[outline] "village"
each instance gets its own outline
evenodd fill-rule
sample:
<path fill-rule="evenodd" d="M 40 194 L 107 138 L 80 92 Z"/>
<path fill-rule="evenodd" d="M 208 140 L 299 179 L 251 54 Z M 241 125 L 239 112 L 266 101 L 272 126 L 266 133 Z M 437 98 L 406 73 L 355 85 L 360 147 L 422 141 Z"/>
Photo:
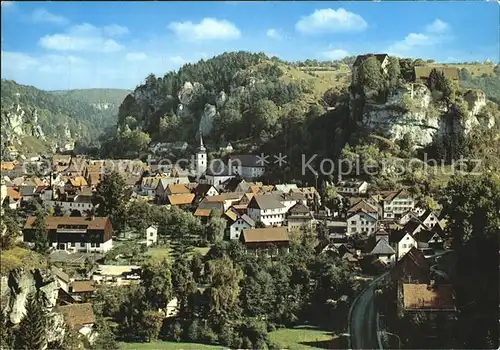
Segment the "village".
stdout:
<path fill-rule="evenodd" d="M 249 254 L 274 256 L 287 253 L 293 236 L 310 235 L 314 240 L 314 252 L 345 260 L 358 272 L 352 278 L 370 278 L 390 272 L 390 279 L 399 285 L 398 302 L 403 312 L 454 313 L 454 293 L 444 272 L 429 268 L 450 249 L 445 233 L 446 221 L 441 219 L 439 210 L 433 210 L 415 199 L 407 189 L 372 193 L 368 182 L 352 178 L 339 181 L 329 190 L 334 189 L 334 198 L 326 198 L 325 189 L 319 190 L 313 186 L 299 187 L 292 183 L 263 184 L 259 180 L 267 169 L 256 155 L 229 155 L 227 165 L 223 163 L 213 170 L 201 136 L 192 164 L 185 169 L 175 166 L 148 165 L 140 160 L 97 160 L 79 156 L 56 154 L 46 159 L 31 156 L 23 162 L 2 162 L 1 211 L 23 211 L 26 215 L 17 243 L 34 249 L 36 230 L 36 214 L 30 210 L 38 205 L 44 209 L 50 247 L 49 259 L 59 287 L 57 304 L 69 323 L 84 336 L 91 338 L 95 317 L 92 311 L 93 296 L 101 286 L 120 286 L 140 283 L 141 267 L 136 253 L 123 253 L 122 247 L 128 243 L 140 248 L 143 257 L 172 254 L 172 242 L 167 242 L 159 232 L 158 223 L 146 223 L 142 232 L 115 229 L 110 218 L 97 216 L 93 197 L 98 186 L 109 173 L 109 168 L 119 169 L 130 194 L 130 203 L 143 202 L 170 210 L 181 210 L 206 228 L 214 215 L 223 220 L 223 240 L 240 242 Z M 168 316 L 176 316 L 178 299 L 173 298 L 166 307 Z M 39 168 L 45 162 L 50 161 L 50 168 L 28 175 L 26 169 Z M 208 246 L 193 248 L 203 255 L 209 250 Z M 83 273 L 80 268 L 83 264 L 87 267 Z M 353 313 L 362 312 L 354 307 Z"/>

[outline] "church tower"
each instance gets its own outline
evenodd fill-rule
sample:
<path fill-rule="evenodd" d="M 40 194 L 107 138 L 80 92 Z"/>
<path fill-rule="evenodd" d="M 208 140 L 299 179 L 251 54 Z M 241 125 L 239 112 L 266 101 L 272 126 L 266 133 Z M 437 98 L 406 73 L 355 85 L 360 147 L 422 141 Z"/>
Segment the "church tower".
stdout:
<path fill-rule="evenodd" d="M 202 133 L 200 128 L 200 144 L 197 150 L 195 157 L 196 157 L 195 166 L 196 173 L 198 177 L 202 176 L 206 172 L 207 166 L 207 156 L 206 149 L 203 143 Z"/>

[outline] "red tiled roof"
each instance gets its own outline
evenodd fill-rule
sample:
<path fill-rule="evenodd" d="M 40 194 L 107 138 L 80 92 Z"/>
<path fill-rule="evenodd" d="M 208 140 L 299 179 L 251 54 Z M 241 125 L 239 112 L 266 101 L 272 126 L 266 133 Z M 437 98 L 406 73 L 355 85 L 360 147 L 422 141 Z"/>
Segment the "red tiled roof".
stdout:
<path fill-rule="evenodd" d="M 424 310 L 429 309 L 438 310 L 436 309 L 445 310 L 454 309 L 454 291 L 452 285 L 440 285 L 432 287 L 425 284 L 403 284 L 403 296 L 404 308 L 407 310 Z"/>
<path fill-rule="evenodd" d="M 61 306 L 57 306 L 56 310 L 63 314 L 64 318 L 69 325 L 74 329 L 78 329 L 85 325 L 95 323 L 95 317 L 91 303 L 85 303 L 81 304 L 73 304 Z"/>

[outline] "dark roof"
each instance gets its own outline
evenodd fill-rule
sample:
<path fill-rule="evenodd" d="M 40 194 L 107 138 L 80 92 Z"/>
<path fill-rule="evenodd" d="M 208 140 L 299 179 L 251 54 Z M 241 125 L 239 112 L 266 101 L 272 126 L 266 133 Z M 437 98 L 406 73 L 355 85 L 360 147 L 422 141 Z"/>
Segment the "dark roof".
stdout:
<path fill-rule="evenodd" d="M 376 255 L 390 255 L 395 254 L 395 253 L 394 249 L 390 246 L 388 242 L 385 238 L 380 238 L 377 242 L 375 246 L 371 251 L 371 254 Z"/>
<path fill-rule="evenodd" d="M 361 210 L 362 210 L 368 213 L 378 213 L 378 209 L 372 205 L 363 200 L 362 200 L 358 202 L 350 208 L 348 210 L 349 213 L 357 212 Z"/>
<path fill-rule="evenodd" d="M 254 225 L 255 227 L 255 221 L 246 214 L 242 214 L 240 218 L 248 224 L 253 227 Z"/>
<path fill-rule="evenodd" d="M 399 278 L 404 278 L 409 275 L 413 280 L 417 280 L 422 283 L 429 280 L 429 276 L 430 268 L 428 263 L 424 256 L 423 252 L 413 246 L 395 265 L 391 272 L 392 276 Z"/>
<path fill-rule="evenodd" d="M 389 238 L 389 242 L 393 244 L 396 244 L 401 241 L 401 239 L 405 236 L 407 232 L 403 230 L 394 230 L 390 232 Z"/>
<path fill-rule="evenodd" d="M 207 200 L 207 197 L 205 197 L 198 205 L 198 209 L 196 210 L 203 209 L 218 210 L 222 212 L 224 208 L 224 204 L 222 201 L 218 202 L 212 202 Z"/>
<path fill-rule="evenodd" d="M 366 59 L 371 56 L 375 56 L 375 57 L 381 64 L 384 60 L 384 59 L 388 57 L 388 55 L 386 54 L 366 54 L 364 55 L 358 55 L 353 65 L 354 66 L 358 66 Z"/>
<path fill-rule="evenodd" d="M 271 195 L 254 195 L 250 202 L 249 203 L 248 208 L 261 209 L 271 209 L 281 208 L 285 207 L 277 200 L 275 196 Z"/>
<path fill-rule="evenodd" d="M 412 219 L 404 226 L 403 231 L 413 234 L 414 231 L 421 225 L 422 225 L 421 223 L 413 219 Z"/>
<path fill-rule="evenodd" d="M 433 236 L 437 234 L 437 232 L 435 232 L 428 230 L 422 230 L 418 232 L 412 237 L 414 237 L 416 241 L 421 242 L 427 243 Z"/>
<path fill-rule="evenodd" d="M 207 184 L 199 184 L 194 188 L 193 192 L 197 195 L 206 195 L 209 190 L 213 187 L 213 185 Z"/>
<path fill-rule="evenodd" d="M 289 237 L 288 232 L 286 227 L 271 227 L 267 228 L 262 228 L 244 229 L 242 237 L 243 237 L 243 242 L 246 243 L 284 242 L 289 242 Z"/>
<path fill-rule="evenodd" d="M 94 217 L 94 219 L 83 217 L 65 217 L 45 216 L 45 222 L 49 230 L 53 229 L 57 229 L 58 225 L 82 225 L 86 226 L 86 229 L 95 230 L 103 230 L 106 226 L 109 221 L 110 221 L 108 217 Z M 33 228 L 33 224 L 35 223 L 36 217 L 32 216 L 28 217 L 24 226 L 24 229 L 29 229 Z"/>
<path fill-rule="evenodd" d="M 240 162 L 242 167 L 264 167 L 264 162 L 260 161 L 260 157 L 256 155 L 233 155 L 229 157 L 229 163 L 230 161 L 233 166 L 240 164 L 237 162 Z"/>
<path fill-rule="evenodd" d="M 289 214 L 309 214 L 310 216 L 310 211 L 308 207 L 303 204 L 299 202 L 298 202 L 289 209 Z"/>
<path fill-rule="evenodd" d="M 402 190 L 390 192 L 384 199 L 384 201 L 390 202 L 394 199 L 399 196 L 408 197 L 410 196 L 409 192 L 405 189 L 400 189 Z"/>
<path fill-rule="evenodd" d="M 226 180 L 223 184 L 224 188 L 226 191 L 233 192 L 237 189 L 238 185 L 239 185 L 245 180 L 239 176 L 234 176 L 236 177 Z"/>
<path fill-rule="evenodd" d="M 36 190 L 36 186 L 20 186 L 19 189 L 20 194 L 24 197 L 25 196 L 29 196 L 34 194 Z"/>

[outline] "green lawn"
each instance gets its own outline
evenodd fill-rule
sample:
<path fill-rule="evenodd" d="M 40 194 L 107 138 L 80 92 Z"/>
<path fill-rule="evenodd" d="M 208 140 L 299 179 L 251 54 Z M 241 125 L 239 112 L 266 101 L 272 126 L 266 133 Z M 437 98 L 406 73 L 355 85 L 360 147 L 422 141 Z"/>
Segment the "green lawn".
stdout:
<path fill-rule="evenodd" d="M 161 246 L 157 247 L 149 248 L 146 254 L 147 255 L 156 260 L 156 259 L 161 260 L 166 258 L 167 260 L 172 261 L 173 257 L 172 255 L 173 249 L 171 246 Z M 199 252 L 201 255 L 205 255 L 209 251 L 210 247 L 194 247 L 192 251 L 192 253 L 188 254 L 191 255 L 195 252 Z"/>
<path fill-rule="evenodd" d="M 145 349 L 151 350 L 156 349 L 183 350 L 214 349 L 225 349 L 219 346 L 209 345 L 194 343 L 174 342 L 166 341 L 157 341 L 159 342 L 143 343 L 129 343 L 121 342 L 119 343 L 120 349 L 128 350 L 132 350 L 136 349 L 141 350 Z"/>
<path fill-rule="evenodd" d="M 346 348 L 347 345 L 345 339 L 339 337 L 333 334 L 332 332 L 318 329 L 314 327 L 301 326 L 293 329 L 279 329 L 270 333 L 269 336 L 272 341 L 280 346 L 280 348 L 293 350 L 300 349 L 322 348 L 327 349 L 341 349 Z"/>

